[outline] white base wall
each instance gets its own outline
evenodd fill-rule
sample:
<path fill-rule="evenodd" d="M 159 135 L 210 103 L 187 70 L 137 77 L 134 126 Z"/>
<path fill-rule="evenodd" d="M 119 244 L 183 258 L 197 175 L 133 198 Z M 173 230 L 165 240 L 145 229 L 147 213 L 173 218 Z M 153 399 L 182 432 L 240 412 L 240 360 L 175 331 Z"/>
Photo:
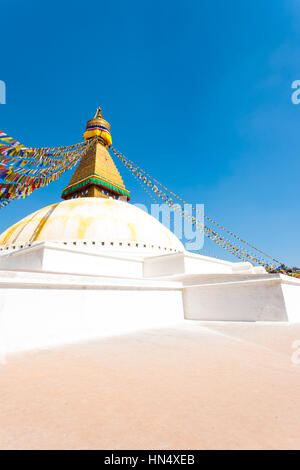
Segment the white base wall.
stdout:
<path fill-rule="evenodd" d="M 87 340 L 99 337 L 128 333 L 136 330 L 170 325 L 183 320 L 182 294 L 180 290 L 156 290 L 132 289 L 128 290 L 110 289 L 49 289 L 45 288 L 37 289 L 16 289 L 0 289 L 0 350 L 3 354 Z"/>
<path fill-rule="evenodd" d="M 255 268 L 249 263 L 231 263 L 186 253 L 144 258 L 135 254 L 106 252 L 82 247 L 64 247 L 55 244 L 39 243 L 40 244 L 0 256 L 0 352 L 7 353 L 88 340 L 98 337 L 125 333 L 144 328 L 153 328 L 175 324 L 183 319 L 221 321 L 279 321 L 300 322 L 300 280 L 277 274 L 267 274 L 263 269 Z"/>
<path fill-rule="evenodd" d="M 0 270 L 20 270 L 18 271 L 50 272 L 107 276 L 130 277 L 139 278 L 143 278 L 143 257 L 128 253 L 122 254 L 115 253 L 109 249 L 106 253 L 100 249 L 89 247 L 64 246 L 63 244 L 58 244 L 47 242 L 41 242 L 31 246 L 0 256 Z"/>
<path fill-rule="evenodd" d="M 286 309 L 288 313 L 288 318 L 289 322 L 295 323 L 296 322 L 300 322 L 300 285 L 284 284 L 283 287 L 283 291 Z"/>
<path fill-rule="evenodd" d="M 212 279 L 201 284 L 190 285 L 184 288 L 183 295 L 185 318 L 194 320 L 235 321 L 261 321 L 300 322 L 300 281 L 284 276 L 279 275 L 262 275 L 252 279 L 248 276 L 240 276 L 240 280 L 227 278 Z"/>
<path fill-rule="evenodd" d="M 205 274 L 218 273 L 227 274 L 232 273 L 233 265 L 244 266 L 245 265 L 247 269 L 251 271 L 252 265 L 249 263 L 233 263 L 187 252 L 185 252 L 160 256 L 150 257 L 146 258 L 144 262 L 144 276 L 148 278 L 162 276 L 176 276 L 192 274 Z"/>

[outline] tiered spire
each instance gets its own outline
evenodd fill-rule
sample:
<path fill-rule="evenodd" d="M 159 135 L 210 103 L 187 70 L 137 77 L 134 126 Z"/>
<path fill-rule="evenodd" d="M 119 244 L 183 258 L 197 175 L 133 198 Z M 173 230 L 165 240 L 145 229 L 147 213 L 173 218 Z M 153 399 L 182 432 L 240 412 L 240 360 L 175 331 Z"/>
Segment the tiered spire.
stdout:
<path fill-rule="evenodd" d="M 96 111 L 94 118 L 88 121 L 84 137 L 87 142 L 89 149 L 80 162 L 71 179 L 68 186 L 63 190 L 62 199 L 69 199 L 81 197 L 96 197 L 107 198 L 111 197 L 117 199 L 122 197 L 128 200 L 130 193 L 126 189 L 120 174 L 115 165 L 114 162 L 107 149 L 112 143 L 109 123 L 103 119 L 102 111 L 100 107 Z"/>

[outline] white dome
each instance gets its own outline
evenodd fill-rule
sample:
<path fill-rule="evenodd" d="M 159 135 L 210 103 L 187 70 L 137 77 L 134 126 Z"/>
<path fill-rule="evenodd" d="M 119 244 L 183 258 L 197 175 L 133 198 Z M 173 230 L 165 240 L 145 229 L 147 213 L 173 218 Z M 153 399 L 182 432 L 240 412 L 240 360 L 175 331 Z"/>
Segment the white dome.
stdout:
<path fill-rule="evenodd" d="M 18 222 L 0 235 L 0 249 L 18 249 L 36 242 L 47 241 L 69 244 L 76 244 L 89 246 L 94 245 L 104 250 L 108 249 L 122 251 L 133 250 L 164 253 L 184 251 L 184 247 L 174 234 L 153 217 L 142 210 L 128 203 L 113 199 L 95 198 L 79 198 L 64 201 L 41 209 Z"/>

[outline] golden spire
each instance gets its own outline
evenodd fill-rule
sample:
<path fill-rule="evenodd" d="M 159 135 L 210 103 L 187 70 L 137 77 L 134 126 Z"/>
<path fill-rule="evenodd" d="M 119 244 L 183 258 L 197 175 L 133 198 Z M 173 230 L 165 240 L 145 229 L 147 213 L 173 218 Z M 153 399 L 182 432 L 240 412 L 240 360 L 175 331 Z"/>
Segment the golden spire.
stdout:
<path fill-rule="evenodd" d="M 101 107 L 98 107 L 96 113 L 94 117 L 94 119 L 100 118 L 103 119 L 103 115 L 102 112 Z"/>
<path fill-rule="evenodd" d="M 111 128 L 109 123 L 103 118 L 102 111 L 100 107 L 98 107 L 95 115 L 93 119 L 91 119 L 87 122 L 86 129 L 84 136 L 85 140 L 88 140 L 96 136 L 100 138 L 99 142 L 108 147 L 112 144 L 111 133 Z"/>
<path fill-rule="evenodd" d="M 129 200 L 130 193 L 126 189 L 120 174 L 116 167 L 114 162 L 107 149 L 112 144 L 110 129 L 110 125 L 103 117 L 101 108 L 98 107 L 94 118 L 88 121 L 84 135 L 85 140 L 89 141 L 89 148 L 86 154 L 82 158 L 71 179 L 68 186 L 63 190 L 62 199 L 69 199 L 81 197 L 95 197 L 119 199 L 121 197 Z"/>

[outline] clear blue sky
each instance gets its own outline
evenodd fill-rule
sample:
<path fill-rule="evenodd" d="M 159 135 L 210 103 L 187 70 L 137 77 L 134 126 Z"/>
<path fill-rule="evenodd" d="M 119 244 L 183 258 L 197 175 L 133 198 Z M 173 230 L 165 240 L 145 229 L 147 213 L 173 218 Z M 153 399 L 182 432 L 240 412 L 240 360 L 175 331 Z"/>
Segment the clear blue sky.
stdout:
<path fill-rule="evenodd" d="M 7 84 L 7 105 L 0 105 L 0 129 L 29 146 L 61 146 L 81 141 L 85 123 L 101 104 L 106 119 L 111 122 L 114 145 L 172 189 L 193 203 L 204 203 L 207 214 L 268 252 L 292 265 L 300 265 L 299 234 L 300 107 L 291 103 L 291 82 L 300 78 L 300 2 L 288 0 L 240 0 L 132 1 L 84 2 L 54 0 L 50 2 L 1 0 L 1 59 L 0 78 Z M 67 173 L 62 179 L 46 188 L 36 191 L 30 198 L 12 203 L 0 212 L 0 231 L 40 207 L 56 201 L 71 175 Z M 130 190 L 135 188 L 125 169 L 120 168 Z M 137 191 L 134 199 L 143 202 L 143 195 Z"/>

